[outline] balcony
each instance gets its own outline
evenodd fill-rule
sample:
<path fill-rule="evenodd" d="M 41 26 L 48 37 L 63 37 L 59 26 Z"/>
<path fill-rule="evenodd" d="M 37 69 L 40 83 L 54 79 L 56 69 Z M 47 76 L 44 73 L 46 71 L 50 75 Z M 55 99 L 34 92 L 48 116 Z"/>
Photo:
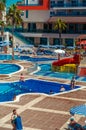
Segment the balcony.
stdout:
<path fill-rule="evenodd" d="M 31 33 L 31 35 L 44 34 L 43 35 L 47 33 L 48 34 L 52 34 L 50 33 L 57 34 L 59 33 L 58 30 L 56 30 L 50 29 L 52 30 L 48 29 L 39 29 L 41 30 L 37 29 L 39 30 L 35 29 L 30 30 L 26 29 L 22 29 L 22 30 L 17 28 L 16 30 L 17 32 L 26 33 Z M 71 28 L 67 29 L 61 33 L 64 34 L 86 34 L 86 30 L 81 30 L 78 28 L 77 30 L 73 29 L 71 31 Z M 34 33 L 35 33 L 36 34 L 34 34 Z"/>
<path fill-rule="evenodd" d="M 67 4 L 64 3 L 60 4 L 56 3 L 58 4 L 53 4 L 52 3 L 51 8 L 58 7 L 58 8 L 61 7 L 65 7 L 63 8 L 70 7 L 86 7 L 86 3 L 65 3 Z"/>
<path fill-rule="evenodd" d="M 20 6 L 40 6 L 40 4 L 31 4 L 20 3 L 16 5 Z"/>
<path fill-rule="evenodd" d="M 63 16 L 68 17 L 68 16 L 77 17 L 86 17 L 86 12 L 78 12 L 74 11 L 76 12 L 66 13 L 68 12 L 63 12 L 51 13 L 50 15 L 51 17 L 55 16 L 55 17 L 59 16 Z"/>

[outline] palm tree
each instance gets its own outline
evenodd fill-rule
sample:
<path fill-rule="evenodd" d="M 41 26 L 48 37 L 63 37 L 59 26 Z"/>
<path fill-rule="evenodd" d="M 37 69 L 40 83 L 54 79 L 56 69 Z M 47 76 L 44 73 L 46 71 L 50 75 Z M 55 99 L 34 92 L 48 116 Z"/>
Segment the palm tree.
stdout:
<path fill-rule="evenodd" d="M 5 8 L 6 0 L 0 0 L 0 12 L 2 16 L 2 11 L 5 11 Z"/>
<path fill-rule="evenodd" d="M 1 30 L 2 40 L 3 40 L 4 33 L 4 29 L 5 23 L 3 20 L 4 20 L 3 17 L 3 12 L 5 12 L 5 3 L 6 1 L 5 0 L 1 0 L 0 3 L 0 26 Z"/>
<path fill-rule="evenodd" d="M 5 24 L 4 21 L 0 21 L 1 32 L 2 40 L 3 41 L 4 32 L 4 28 Z"/>
<path fill-rule="evenodd" d="M 61 35 L 63 30 L 65 30 L 67 26 L 66 26 L 65 22 L 58 18 L 55 24 L 54 29 L 54 30 L 58 30 L 59 34 L 60 46 L 62 44 L 62 40 Z"/>
<path fill-rule="evenodd" d="M 6 16 L 7 18 L 7 20 L 8 24 L 12 26 L 12 60 L 14 60 L 14 42 L 13 38 L 14 32 L 15 27 L 16 27 L 22 24 L 21 12 L 17 7 L 17 6 L 13 4 L 9 9 Z"/>
<path fill-rule="evenodd" d="M 0 0 L 5 4 L 6 4 L 6 0 Z"/>
<path fill-rule="evenodd" d="M 0 17 L 2 21 L 2 16 L 3 14 L 2 15 L 3 11 L 5 11 L 5 3 L 3 2 L 6 2 L 1 0 L 0 3 Z"/>
<path fill-rule="evenodd" d="M 4 10 L 5 8 L 4 2 L 0 1 L 0 11 Z"/>

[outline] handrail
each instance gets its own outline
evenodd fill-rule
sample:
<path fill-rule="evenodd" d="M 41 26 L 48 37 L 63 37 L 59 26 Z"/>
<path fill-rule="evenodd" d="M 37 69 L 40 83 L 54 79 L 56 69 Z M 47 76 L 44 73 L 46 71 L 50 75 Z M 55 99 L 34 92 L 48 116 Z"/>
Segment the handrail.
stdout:
<path fill-rule="evenodd" d="M 19 33 L 15 30 L 14 29 L 14 34 L 13 35 L 26 44 L 34 45 L 34 44 L 31 40 L 27 40 L 23 35 Z M 7 31 L 11 33 L 12 35 L 12 29 L 10 28 L 6 28 L 5 31 Z"/>
<path fill-rule="evenodd" d="M 34 66 L 27 69 L 28 73 L 30 73 L 34 71 L 36 71 L 38 66 L 37 67 L 37 63 L 35 63 Z"/>

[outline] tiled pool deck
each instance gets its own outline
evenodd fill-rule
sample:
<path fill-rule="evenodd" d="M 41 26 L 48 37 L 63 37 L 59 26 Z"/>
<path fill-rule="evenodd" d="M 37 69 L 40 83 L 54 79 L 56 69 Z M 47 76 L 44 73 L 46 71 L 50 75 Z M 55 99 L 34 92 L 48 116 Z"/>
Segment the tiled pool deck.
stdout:
<path fill-rule="evenodd" d="M 12 128 L 10 121 L 10 117 L 14 108 L 16 108 L 18 112 L 22 117 L 23 122 L 24 130 L 55 130 L 56 128 L 59 130 L 64 130 L 64 129 L 66 126 L 68 121 L 71 116 L 69 112 L 70 108 L 76 105 L 78 105 L 86 103 L 86 89 L 82 89 L 75 92 L 72 92 L 68 94 L 64 94 L 59 96 L 50 96 L 40 95 L 26 95 L 21 97 L 19 102 L 0 104 L 0 130 L 11 130 Z M 75 118 L 79 123 L 84 124 L 85 117 L 76 116 Z"/>
<path fill-rule="evenodd" d="M 63 94 L 56 96 L 50 96 L 35 94 L 31 94 L 22 96 L 18 102 L 4 103 L 0 104 L 0 130 L 12 130 L 12 125 L 11 127 L 10 119 L 12 112 L 13 109 L 16 108 L 18 112 L 21 116 L 23 121 L 24 130 L 55 130 L 57 127 L 57 130 L 64 130 L 64 129 L 67 125 L 67 123 L 69 119 L 71 116 L 69 112 L 70 108 L 77 105 L 84 104 L 86 103 L 86 90 L 84 87 L 83 89 L 73 92 L 67 94 Z M 29 75 L 26 70 L 28 69 L 26 68 L 31 66 L 30 65 L 32 66 L 32 64 L 25 63 L 19 62 L 20 65 L 21 63 L 24 67 L 24 69 L 23 73 L 26 74 L 26 78 L 30 78 L 34 76 Z M 79 116 L 75 116 L 75 119 L 80 123 L 83 125 L 84 125 L 84 123 L 85 117 Z M 9 81 L 12 81 L 19 78 L 20 72 L 19 74 L 15 74 L 11 77 L 5 80 Z M 61 82 L 68 82 L 70 81 L 64 80 Z M 86 83 L 82 83 L 82 85 L 86 86 Z M 39 79 L 43 79 L 42 77 L 38 77 L 38 80 Z M 80 82 L 77 82 L 77 84 L 80 84 Z M 58 81 L 61 81 L 59 78 Z M 50 80 L 49 78 L 46 80 Z M 55 80 L 57 79 L 53 79 L 51 80 Z M 37 78 L 37 77 L 33 77 L 35 78 Z"/>

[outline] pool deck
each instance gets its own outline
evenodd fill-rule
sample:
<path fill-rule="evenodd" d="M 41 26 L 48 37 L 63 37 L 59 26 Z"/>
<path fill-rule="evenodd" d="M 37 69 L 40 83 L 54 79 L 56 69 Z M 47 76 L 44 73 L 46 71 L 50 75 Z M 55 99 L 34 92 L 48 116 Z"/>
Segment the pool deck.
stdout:
<path fill-rule="evenodd" d="M 10 121 L 11 113 L 12 115 L 12 110 L 16 108 L 18 112 L 21 116 L 23 121 L 24 130 L 55 130 L 56 128 L 59 130 L 64 130 L 64 129 L 66 126 L 68 121 L 71 116 L 69 112 L 70 108 L 74 106 L 86 103 L 86 89 L 82 89 L 75 92 L 67 93 L 69 94 L 64 94 L 57 96 L 50 96 L 35 94 L 30 95 L 32 94 L 22 96 L 18 102 L 15 102 L 0 104 L 0 130 L 11 130 L 12 128 Z M 81 116 L 75 116 L 75 119 L 80 123 L 84 125 L 84 123 L 85 117 Z"/>
<path fill-rule="evenodd" d="M 10 119 L 12 112 L 12 110 L 16 108 L 18 112 L 22 118 L 23 122 L 24 130 L 64 130 L 64 129 L 67 125 L 67 121 L 68 123 L 69 119 L 71 116 L 69 112 L 69 111 L 71 107 L 86 103 L 86 88 L 85 88 L 80 89 L 80 90 L 72 92 L 59 95 L 51 96 L 36 94 L 30 94 L 21 96 L 18 101 L 7 103 L 1 103 L 0 106 L 0 130 L 12 130 L 12 125 L 11 127 Z M 58 81 L 64 83 L 68 83 L 71 81 L 67 80 L 59 79 L 54 79 L 47 77 L 43 77 L 30 75 L 27 71 L 28 67 L 30 67 L 34 65 L 31 63 L 26 62 L 22 61 L 12 61 L 14 62 L 24 66 L 24 70 L 22 72 L 23 72 L 26 79 L 29 78 L 33 78 L 45 80 L 51 80 L 56 82 Z M 18 80 L 21 72 L 18 73 L 19 74 L 15 74 L 8 78 L 4 79 L 0 79 L 0 81 L 13 81 Z M 75 115 L 75 117 L 76 121 L 77 121 L 83 125 L 84 125 L 84 120 L 85 122 L 86 118 L 82 116 Z M 86 86 L 86 83 L 84 82 L 76 82 L 77 85 L 82 85 Z M 10 61 L 5 61 L 8 62 Z"/>

